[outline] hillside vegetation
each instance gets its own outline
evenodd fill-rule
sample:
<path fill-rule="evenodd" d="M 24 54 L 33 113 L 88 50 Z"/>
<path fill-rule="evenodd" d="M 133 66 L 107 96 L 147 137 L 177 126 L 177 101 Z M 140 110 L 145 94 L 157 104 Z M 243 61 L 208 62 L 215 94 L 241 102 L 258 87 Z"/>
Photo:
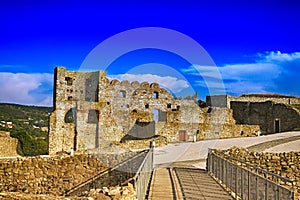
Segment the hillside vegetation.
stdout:
<path fill-rule="evenodd" d="M 0 103 L 0 130 L 9 131 L 12 137 L 19 139 L 18 152 L 21 155 L 30 156 L 37 155 L 48 154 L 48 133 L 45 129 L 43 132 L 41 127 L 48 127 L 49 121 L 49 115 L 52 111 L 52 107 L 25 106 L 21 105 Z M 4 122 L 12 122 L 13 126 L 12 128 L 6 127 L 4 126 Z"/>
<path fill-rule="evenodd" d="M 291 106 L 296 109 L 300 112 L 300 105 L 299 104 L 295 104 Z"/>

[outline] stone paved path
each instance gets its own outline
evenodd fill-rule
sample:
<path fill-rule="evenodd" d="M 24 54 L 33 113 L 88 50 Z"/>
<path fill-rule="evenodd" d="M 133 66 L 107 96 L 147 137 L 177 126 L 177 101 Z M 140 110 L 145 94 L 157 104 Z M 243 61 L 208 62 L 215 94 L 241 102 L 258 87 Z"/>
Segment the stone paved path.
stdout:
<path fill-rule="evenodd" d="M 205 169 L 206 167 L 206 162 L 205 160 L 207 156 L 209 148 L 223 149 L 227 149 L 233 146 L 241 147 L 246 148 L 251 147 L 251 149 L 268 151 L 268 149 L 272 149 L 272 152 L 281 152 L 296 151 L 300 151 L 300 131 L 295 131 L 291 132 L 287 132 L 256 137 L 232 138 L 227 139 L 209 140 L 199 141 L 195 143 L 190 142 L 186 143 L 176 143 L 167 145 L 167 146 L 156 148 L 154 152 L 154 162 L 155 166 L 168 167 L 175 163 L 190 162 L 190 165 L 200 168 Z M 291 149 L 289 145 L 283 145 L 289 143 L 291 143 L 293 148 Z"/>
<path fill-rule="evenodd" d="M 300 136 L 292 136 L 294 137 L 289 137 L 287 138 L 274 140 L 266 142 L 264 142 L 251 146 L 248 147 L 249 150 L 262 151 L 263 151 L 282 144 L 287 143 L 298 140 L 300 140 Z"/>

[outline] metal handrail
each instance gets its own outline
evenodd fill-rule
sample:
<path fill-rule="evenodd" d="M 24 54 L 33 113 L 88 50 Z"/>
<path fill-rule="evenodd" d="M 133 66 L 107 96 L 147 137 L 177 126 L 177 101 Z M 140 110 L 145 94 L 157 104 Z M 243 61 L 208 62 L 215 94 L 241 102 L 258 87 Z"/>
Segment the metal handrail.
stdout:
<path fill-rule="evenodd" d="M 146 194 L 148 189 L 149 181 L 150 183 L 151 176 L 153 169 L 153 154 L 154 148 L 152 147 L 147 154 L 144 159 L 138 170 L 133 178 L 136 191 L 136 195 L 138 200 L 142 200 L 146 198 Z"/>
<path fill-rule="evenodd" d="M 69 196 L 74 192 L 84 186 L 98 179 L 104 175 L 109 173 L 125 165 L 131 161 L 135 159 L 143 154 L 147 152 L 147 150 L 142 150 L 144 151 L 141 151 L 135 155 L 126 159 L 123 161 L 114 165 L 113 166 L 112 168 L 108 168 L 102 171 L 96 175 L 86 180 L 81 183 L 80 183 L 72 188 L 64 192 L 62 195 Z"/>
<path fill-rule="evenodd" d="M 284 199 L 294 199 L 294 192 L 293 188 L 289 189 L 272 180 L 268 175 L 289 183 L 294 187 L 294 180 L 289 179 L 273 173 L 259 167 L 251 164 L 239 159 L 226 155 L 225 158 L 217 154 L 213 149 L 209 149 L 209 152 L 207 160 L 207 171 L 212 175 L 218 180 L 221 181 L 223 186 L 233 192 L 233 196 L 237 199 L 257 199 L 263 197 L 268 200 L 272 195 L 275 200 Z M 233 160 L 240 162 L 241 166 L 233 162 Z M 261 176 L 258 172 L 262 172 L 266 177 Z M 256 171 L 254 172 L 249 169 L 245 168 L 247 167 L 251 168 Z"/>
<path fill-rule="evenodd" d="M 230 156 L 226 155 L 225 157 L 222 157 L 214 152 L 213 149 L 209 149 L 209 151 L 211 151 L 216 156 L 222 159 L 226 159 L 227 158 L 240 162 L 240 163 L 245 165 L 249 167 L 250 168 L 254 168 L 256 170 L 261 171 L 267 174 L 275 177 L 285 181 L 285 182 L 289 182 L 293 185 L 295 185 L 295 180 L 292 180 L 288 178 L 280 176 L 280 175 L 273 173 L 264 169 L 260 167 L 246 162 L 237 158 Z"/>

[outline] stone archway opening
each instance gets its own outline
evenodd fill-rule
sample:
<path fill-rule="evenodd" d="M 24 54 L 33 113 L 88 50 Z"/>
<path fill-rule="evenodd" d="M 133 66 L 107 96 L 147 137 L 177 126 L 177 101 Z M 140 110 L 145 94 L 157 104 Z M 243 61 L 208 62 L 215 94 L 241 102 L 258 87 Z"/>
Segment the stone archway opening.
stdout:
<path fill-rule="evenodd" d="M 65 115 L 64 120 L 65 123 L 75 123 L 75 108 L 72 108 L 68 110 Z"/>

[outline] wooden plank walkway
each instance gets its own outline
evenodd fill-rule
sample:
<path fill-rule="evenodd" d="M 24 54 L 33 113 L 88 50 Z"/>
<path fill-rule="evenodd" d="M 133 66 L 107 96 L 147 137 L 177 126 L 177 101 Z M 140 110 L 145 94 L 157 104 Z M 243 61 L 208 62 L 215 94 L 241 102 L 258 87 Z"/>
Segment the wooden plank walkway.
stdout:
<path fill-rule="evenodd" d="M 184 199 L 210 200 L 231 200 L 233 199 L 231 195 L 227 192 L 210 176 L 208 174 L 206 171 L 200 169 L 182 168 L 175 168 L 175 171 L 179 180 L 183 195 Z"/>
<path fill-rule="evenodd" d="M 183 199 L 181 193 L 178 182 L 175 178 L 176 178 L 174 173 L 172 169 L 162 168 L 157 168 L 153 173 L 148 199 L 159 200 L 168 200 L 179 199 Z"/>
<path fill-rule="evenodd" d="M 232 198 L 218 183 L 203 170 L 184 168 L 176 168 L 172 169 L 162 168 L 157 168 L 153 173 L 150 188 L 148 195 L 148 199 L 159 200 L 170 200 L 185 199 L 214 200 L 225 199 L 231 200 Z"/>

